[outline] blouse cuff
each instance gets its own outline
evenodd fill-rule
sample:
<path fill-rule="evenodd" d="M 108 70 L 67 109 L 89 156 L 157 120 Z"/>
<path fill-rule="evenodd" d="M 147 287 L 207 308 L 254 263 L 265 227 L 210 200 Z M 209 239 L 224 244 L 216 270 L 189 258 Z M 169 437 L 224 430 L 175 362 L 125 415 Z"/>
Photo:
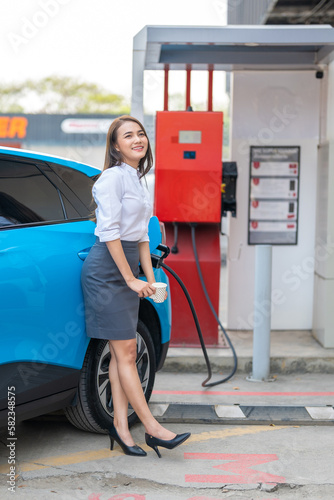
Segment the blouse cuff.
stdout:
<path fill-rule="evenodd" d="M 100 231 L 99 234 L 99 238 L 100 242 L 105 242 L 112 241 L 118 239 L 120 239 L 120 231 L 118 230 L 109 230 L 107 231 Z"/>

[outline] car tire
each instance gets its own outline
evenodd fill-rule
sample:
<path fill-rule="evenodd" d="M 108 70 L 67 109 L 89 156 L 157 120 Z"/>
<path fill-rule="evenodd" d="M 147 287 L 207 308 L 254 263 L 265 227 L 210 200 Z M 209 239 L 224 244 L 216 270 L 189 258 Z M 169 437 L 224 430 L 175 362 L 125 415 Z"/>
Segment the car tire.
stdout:
<path fill-rule="evenodd" d="M 65 414 L 69 421 L 79 429 L 91 432 L 106 434 L 108 429 L 113 421 L 113 409 L 110 383 L 108 375 L 108 370 L 110 358 L 110 352 L 107 340 L 92 339 L 87 350 L 81 373 L 75 405 L 65 408 Z M 147 403 L 150 398 L 154 384 L 156 363 L 154 345 L 149 331 L 143 322 L 139 320 L 137 327 L 137 369 Z M 128 418 L 129 426 L 132 425 L 139 419 L 129 404 Z"/>

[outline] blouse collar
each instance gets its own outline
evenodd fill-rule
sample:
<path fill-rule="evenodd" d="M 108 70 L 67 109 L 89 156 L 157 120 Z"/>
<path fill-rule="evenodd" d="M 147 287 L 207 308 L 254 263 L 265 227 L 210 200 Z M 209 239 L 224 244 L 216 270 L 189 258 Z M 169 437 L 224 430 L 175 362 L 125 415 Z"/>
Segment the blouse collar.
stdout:
<path fill-rule="evenodd" d="M 138 177 L 139 171 L 133 167 L 123 162 L 121 165 L 121 167 L 130 172 L 131 175 Z"/>

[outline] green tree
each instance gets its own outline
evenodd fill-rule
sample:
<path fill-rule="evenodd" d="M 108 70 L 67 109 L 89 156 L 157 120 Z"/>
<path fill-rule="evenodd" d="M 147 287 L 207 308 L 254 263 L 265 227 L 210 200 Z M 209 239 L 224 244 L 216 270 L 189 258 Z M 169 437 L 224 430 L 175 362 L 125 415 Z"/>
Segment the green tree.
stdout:
<path fill-rule="evenodd" d="M 24 111 L 23 106 L 19 104 L 19 100 L 23 97 L 23 94 L 21 85 L 8 85 L 0 84 L 0 112 L 9 113 L 23 113 Z"/>
<path fill-rule="evenodd" d="M 129 113 L 130 108 L 128 102 L 123 96 L 111 93 L 100 85 L 93 83 L 83 82 L 76 78 L 55 76 L 51 76 L 38 80 L 26 80 L 20 84 L 10 85 L 0 84 L 0 112 L 4 113 L 8 112 L 61 113 L 67 114 L 82 113 L 91 113 L 122 114 Z"/>

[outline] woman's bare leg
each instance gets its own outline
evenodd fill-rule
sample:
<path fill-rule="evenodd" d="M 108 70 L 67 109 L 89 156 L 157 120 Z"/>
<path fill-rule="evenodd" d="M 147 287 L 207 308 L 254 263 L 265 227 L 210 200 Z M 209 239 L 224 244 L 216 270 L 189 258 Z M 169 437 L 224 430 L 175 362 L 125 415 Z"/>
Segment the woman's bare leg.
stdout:
<path fill-rule="evenodd" d="M 130 433 L 128 425 L 128 400 L 119 381 L 116 357 L 111 341 L 109 341 L 109 345 L 111 356 L 109 367 L 109 377 L 111 385 L 114 413 L 114 425 L 120 437 L 125 444 L 132 447 L 135 444 Z"/>
<path fill-rule="evenodd" d="M 167 440 L 175 438 L 175 434 L 161 426 L 153 416 L 150 411 L 145 398 L 141 385 L 137 370 L 136 363 L 137 348 L 135 339 L 129 340 L 114 340 L 110 341 L 117 365 L 119 383 L 126 398 L 130 403 L 140 420 L 144 426 L 147 433 L 161 439 Z M 116 392 L 118 395 L 118 388 Z"/>

